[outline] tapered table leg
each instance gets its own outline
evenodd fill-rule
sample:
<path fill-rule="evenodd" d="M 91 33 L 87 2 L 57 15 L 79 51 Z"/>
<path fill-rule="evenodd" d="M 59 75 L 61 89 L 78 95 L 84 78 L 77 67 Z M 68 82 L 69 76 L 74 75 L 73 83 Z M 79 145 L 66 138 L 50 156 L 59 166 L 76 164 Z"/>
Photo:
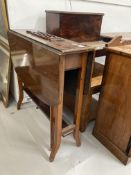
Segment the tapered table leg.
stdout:
<path fill-rule="evenodd" d="M 82 111 L 81 115 L 80 130 L 82 132 L 84 132 L 86 128 L 88 119 L 89 119 L 89 111 L 91 103 L 92 96 L 91 85 L 91 79 L 93 72 L 94 65 L 95 59 L 95 51 L 90 51 L 92 52 L 88 52 L 88 56 L 87 60 L 85 80 L 84 82 L 85 86 L 84 87 L 83 100 Z"/>
<path fill-rule="evenodd" d="M 51 122 L 52 120 L 51 127 L 51 152 L 49 160 L 52 162 L 55 158 L 57 152 L 59 148 L 61 143 L 62 129 L 62 122 L 63 106 L 63 101 L 64 85 L 64 81 L 65 65 L 65 56 L 61 56 L 60 58 L 59 65 L 59 98 L 58 96 L 59 100 L 59 103 L 56 105 L 52 107 L 51 108 L 51 115 L 52 117 Z"/>
<path fill-rule="evenodd" d="M 54 107 L 53 111 L 53 115 L 55 118 L 54 126 L 52 130 L 53 133 L 50 135 L 52 135 L 52 139 L 53 139 L 51 142 L 52 149 L 51 150 L 50 158 L 49 158 L 51 162 L 53 161 L 59 148 L 61 143 L 62 129 L 62 116 L 63 108 L 63 104 L 59 104 L 59 105 Z"/>
<path fill-rule="evenodd" d="M 78 79 L 77 88 L 76 97 L 75 108 L 75 112 L 74 123 L 76 126 L 75 125 L 74 136 L 76 141 L 76 145 L 79 146 L 81 145 L 80 138 L 80 130 L 79 132 L 80 124 L 81 111 L 82 107 L 83 95 L 84 83 L 86 70 L 87 58 L 87 54 L 83 54 L 82 57 L 82 66 L 79 72 Z"/>
<path fill-rule="evenodd" d="M 50 108 L 50 149 L 51 151 L 54 145 L 54 136 L 55 126 L 55 122 L 54 109 L 52 105 Z"/>

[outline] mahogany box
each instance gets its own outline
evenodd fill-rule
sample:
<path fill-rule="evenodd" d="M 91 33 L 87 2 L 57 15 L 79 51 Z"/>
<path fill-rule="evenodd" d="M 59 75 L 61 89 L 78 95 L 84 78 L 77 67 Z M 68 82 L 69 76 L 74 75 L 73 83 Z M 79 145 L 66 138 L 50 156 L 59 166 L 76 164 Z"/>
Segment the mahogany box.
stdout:
<path fill-rule="evenodd" d="M 75 41 L 80 42 L 96 41 L 100 39 L 100 35 L 101 27 L 103 16 L 105 14 L 101 13 L 94 13 L 76 12 L 72 12 L 58 11 L 54 11 L 46 10 L 46 32 L 58 36 Z"/>

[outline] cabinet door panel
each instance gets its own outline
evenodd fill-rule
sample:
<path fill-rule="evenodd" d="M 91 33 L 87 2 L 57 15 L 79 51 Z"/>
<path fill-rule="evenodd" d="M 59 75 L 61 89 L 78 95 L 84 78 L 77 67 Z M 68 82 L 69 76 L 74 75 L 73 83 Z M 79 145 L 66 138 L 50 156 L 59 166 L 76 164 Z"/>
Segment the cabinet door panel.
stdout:
<path fill-rule="evenodd" d="M 107 71 L 105 77 L 104 76 L 103 89 L 100 97 L 100 101 L 97 120 L 96 125 L 96 130 L 103 135 L 109 139 L 113 144 L 117 145 L 121 150 L 125 152 L 126 151 L 130 136 L 131 136 L 131 83 L 131 58 L 124 56 L 111 53 L 110 54 L 107 66 Z"/>

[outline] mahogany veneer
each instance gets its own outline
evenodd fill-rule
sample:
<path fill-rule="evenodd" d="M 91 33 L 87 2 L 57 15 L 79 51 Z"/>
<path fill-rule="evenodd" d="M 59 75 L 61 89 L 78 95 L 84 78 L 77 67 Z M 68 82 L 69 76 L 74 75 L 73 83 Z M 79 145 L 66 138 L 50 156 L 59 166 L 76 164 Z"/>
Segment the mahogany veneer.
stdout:
<path fill-rule="evenodd" d="M 57 36 L 60 36 L 64 38 L 79 42 L 94 41 L 99 40 L 100 38 L 100 33 L 103 15 L 105 14 L 101 13 L 90 13 L 74 12 L 56 11 L 46 10 L 46 29 L 47 33 L 53 34 Z"/>
<path fill-rule="evenodd" d="M 67 135 L 73 133 L 77 146 L 81 146 L 79 129 L 80 125 L 80 117 L 82 105 L 83 96 L 84 80 L 86 71 L 86 67 L 88 58 L 88 52 L 94 52 L 94 48 L 87 46 L 68 40 L 64 39 L 60 40 L 46 40 L 32 35 L 24 30 L 17 30 L 11 31 L 10 29 L 9 33 L 9 37 L 11 52 L 12 59 L 14 67 L 18 77 L 19 91 L 19 100 L 17 106 L 19 110 L 23 99 L 23 91 L 26 91 L 28 94 L 40 108 L 43 112 L 50 113 L 51 137 L 50 135 L 51 143 L 51 148 L 50 161 L 53 161 L 60 146 L 61 142 L 61 135 Z M 78 68 L 79 72 L 77 78 L 76 95 L 74 116 L 74 120 L 73 124 L 63 129 L 62 128 L 63 101 L 64 90 L 65 76 L 65 71 L 73 70 Z"/>

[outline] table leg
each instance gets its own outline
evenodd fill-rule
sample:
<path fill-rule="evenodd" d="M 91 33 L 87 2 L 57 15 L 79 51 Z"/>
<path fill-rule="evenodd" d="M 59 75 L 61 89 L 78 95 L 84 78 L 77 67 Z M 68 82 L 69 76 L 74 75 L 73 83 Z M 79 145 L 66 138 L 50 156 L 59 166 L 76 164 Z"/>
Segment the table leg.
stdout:
<path fill-rule="evenodd" d="M 86 128 L 88 119 L 89 119 L 89 112 L 91 104 L 92 95 L 91 84 L 91 79 L 93 71 L 94 64 L 95 60 L 95 52 L 93 51 L 89 52 L 88 53 L 88 59 L 87 63 L 86 72 L 84 84 L 84 91 L 82 110 L 81 116 L 80 129 L 81 132 L 84 132 Z"/>
<path fill-rule="evenodd" d="M 17 109 L 19 110 L 21 106 L 23 99 L 24 95 L 23 90 L 23 84 L 20 78 L 19 77 L 18 75 L 18 79 L 19 93 L 19 99 L 17 105 Z"/>
<path fill-rule="evenodd" d="M 80 130 L 79 132 L 80 124 L 80 120 L 82 107 L 83 95 L 84 83 L 86 70 L 87 58 L 87 54 L 83 54 L 82 57 L 82 66 L 79 72 L 78 79 L 77 88 L 76 95 L 75 110 L 74 124 L 76 125 L 75 128 L 74 132 L 74 136 L 76 141 L 76 145 L 79 146 L 81 145 L 80 138 Z"/>
<path fill-rule="evenodd" d="M 53 133 L 51 135 L 53 139 L 53 141 L 51 141 L 52 147 L 50 157 L 50 159 L 51 163 L 54 159 L 59 148 L 61 143 L 62 129 L 62 116 L 63 108 L 63 104 L 59 104 L 58 106 L 52 107 L 54 108 L 53 111 L 53 115 L 55 119 L 54 126 L 52 130 Z"/>
<path fill-rule="evenodd" d="M 50 108 L 50 149 L 51 151 L 54 145 L 54 136 L 55 126 L 55 122 L 54 109 L 52 105 Z"/>
<path fill-rule="evenodd" d="M 56 105 L 52 107 L 51 108 L 51 119 L 52 117 L 51 122 L 52 120 L 51 125 L 51 151 L 50 158 L 49 158 L 51 162 L 53 161 L 59 148 L 61 143 L 62 129 L 62 122 L 63 106 L 63 101 L 64 85 L 64 81 L 65 65 L 65 56 L 61 56 L 60 58 L 59 67 L 59 98 L 58 96 L 59 100 L 58 105 Z"/>

